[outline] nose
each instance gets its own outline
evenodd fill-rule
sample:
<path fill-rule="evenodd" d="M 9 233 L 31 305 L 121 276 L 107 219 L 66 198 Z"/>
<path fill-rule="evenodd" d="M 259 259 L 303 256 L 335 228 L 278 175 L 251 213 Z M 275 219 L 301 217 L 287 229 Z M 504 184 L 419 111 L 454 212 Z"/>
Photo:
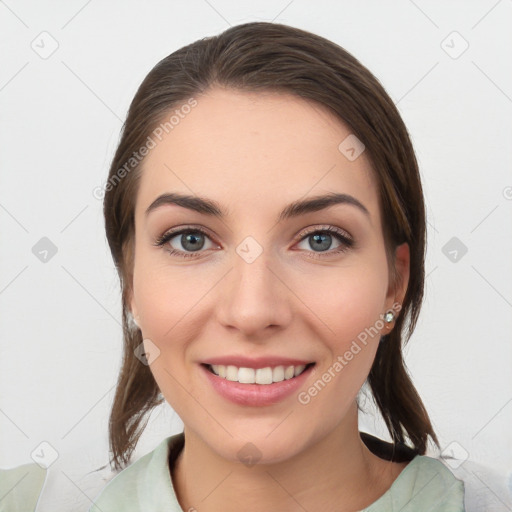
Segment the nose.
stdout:
<path fill-rule="evenodd" d="M 244 256 L 243 248 L 238 252 L 234 252 L 232 260 L 233 264 L 231 269 L 225 277 L 219 289 L 216 311 L 218 321 L 225 327 L 232 330 L 236 329 L 244 339 L 262 339 L 279 329 L 283 329 L 290 323 L 292 315 L 292 293 L 283 270 L 269 252 L 264 250 L 252 260 Z"/>

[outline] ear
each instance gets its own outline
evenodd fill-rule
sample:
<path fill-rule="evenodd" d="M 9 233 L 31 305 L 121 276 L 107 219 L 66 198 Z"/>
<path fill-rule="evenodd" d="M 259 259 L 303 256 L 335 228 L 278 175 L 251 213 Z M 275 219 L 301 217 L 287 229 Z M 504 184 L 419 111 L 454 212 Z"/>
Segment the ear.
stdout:
<path fill-rule="evenodd" d="M 130 292 L 129 299 L 128 301 L 130 306 L 130 310 L 132 315 L 135 319 L 138 317 L 138 313 L 135 301 L 133 296 L 133 292 L 134 291 Z"/>
<path fill-rule="evenodd" d="M 388 302 L 388 307 L 391 308 L 394 303 L 402 304 L 407 290 L 410 274 L 410 251 L 408 243 L 403 243 L 396 248 L 395 253 L 394 270 L 390 279 L 387 298 Z"/>

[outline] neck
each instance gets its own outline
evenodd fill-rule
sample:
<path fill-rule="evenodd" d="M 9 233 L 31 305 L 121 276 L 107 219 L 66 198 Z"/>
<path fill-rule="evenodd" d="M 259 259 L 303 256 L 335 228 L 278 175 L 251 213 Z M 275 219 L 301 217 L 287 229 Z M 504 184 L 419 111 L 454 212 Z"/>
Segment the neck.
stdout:
<path fill-rule="evenodd" d="M 200 510 L 206 512 L 222 510 L 226 512 L 245 510 L 253 512 L 279 510 L 284 512 L 302 510 L 348 511 L 359 510 L 371 504 L 387 490 L 403 466 L 383 460 L 371 453 L 360 438 L 357 422 L 357 409 L 355 406 L 347 419 L 327 435 L 300 453 L 282 462 L 247 466 L 224 459 L 207 445 L 192 431 L 185 429 L 185 445 L 175 464 L 172 475 L 173 483 L 178 499 L 183 510 Z"/>

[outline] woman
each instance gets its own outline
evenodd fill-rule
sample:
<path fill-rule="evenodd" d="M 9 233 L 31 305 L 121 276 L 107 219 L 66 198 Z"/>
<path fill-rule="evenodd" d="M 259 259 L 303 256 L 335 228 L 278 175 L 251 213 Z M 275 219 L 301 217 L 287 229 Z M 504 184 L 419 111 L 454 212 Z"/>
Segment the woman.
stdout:
<path fill-rule="evenodd" d="M 405 369 L 401 348 L 413 331 L 420 309 L 424 285 L 425 215 L 421 183 L 412 144 L 396 107 L 373 75 L 341 47 L 314 34 L 280 24 L 247 23 L 189 45 L 166 57 L 149 73 L 133 99 L 105 189 L 104 208 L 107 236 L 122 285 L 124 356 L 110 419 L 111 460 L 117 470 L 126 466 L 145 425 L 143 417 L 165 398 L 184 422 L 184 432 L 170 437 L 116 476 L 100 494 L 91 510 L 305 511 L 463 510 L 463 484 L 438 460 L 425 456 L 429 439 L 440 447 L 427 413 Z M 369 386 L 394 443 L 389 443 L 358 430 L 358 396 L 365 381 Z"/>

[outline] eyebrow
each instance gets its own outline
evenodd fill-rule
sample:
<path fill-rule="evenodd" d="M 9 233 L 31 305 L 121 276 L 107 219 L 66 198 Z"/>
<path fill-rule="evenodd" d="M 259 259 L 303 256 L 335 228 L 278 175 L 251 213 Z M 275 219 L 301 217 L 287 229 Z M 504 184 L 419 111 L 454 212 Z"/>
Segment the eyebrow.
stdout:
<path fill-rule="evenodd" d="M 370 214 L 368 210 L 361 202 L 351 195 L 336 193 L 316 196 L 310 199 L 294 201 L 285 207 L 278 216 L 278 222 L 310 213 L 322 210 L 337 204 L 344 204 L 354 206 L 370 218 Z M 213 200 L 207 198 L 177 193 L 166 193 L 159 196 L 150 204 L 145 213 L 146 217 L 151 212 L 165 205 L 172 204 L 206 215 L 219 218 L 224 219 L 228 216 L 228 212 L 222 208 L 220 204 Z"/>

